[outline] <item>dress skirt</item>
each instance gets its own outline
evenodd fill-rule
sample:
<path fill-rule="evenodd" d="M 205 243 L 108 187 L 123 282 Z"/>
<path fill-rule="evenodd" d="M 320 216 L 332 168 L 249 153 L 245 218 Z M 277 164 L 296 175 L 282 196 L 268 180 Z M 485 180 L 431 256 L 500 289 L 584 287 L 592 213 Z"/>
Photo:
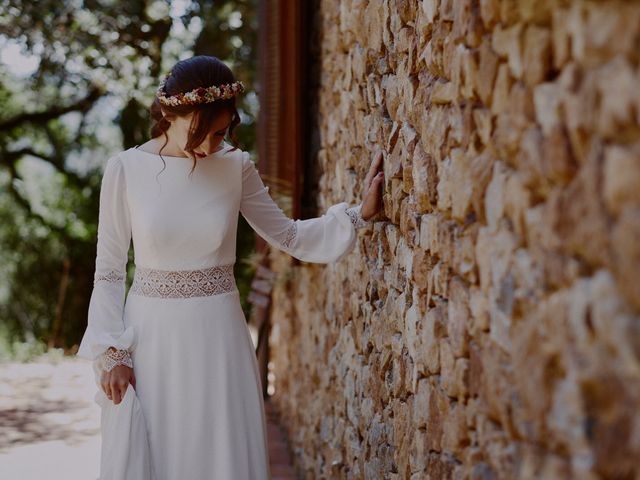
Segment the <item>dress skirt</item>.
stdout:
<path fill-rule="evenodd" d="M 237 288 L 228 292 L 207 296 L 184 298 L 150 297 L 129 293 L 124 308 L 125 326 L 133 325 L 137 333 L 137 343 L 132 355 L 137 393 L 146 424 L 155 480 L 196 480 L 215 479 L 260 480 L 269 478 L 266 427 L 261 382 L 256 356 Z"/>

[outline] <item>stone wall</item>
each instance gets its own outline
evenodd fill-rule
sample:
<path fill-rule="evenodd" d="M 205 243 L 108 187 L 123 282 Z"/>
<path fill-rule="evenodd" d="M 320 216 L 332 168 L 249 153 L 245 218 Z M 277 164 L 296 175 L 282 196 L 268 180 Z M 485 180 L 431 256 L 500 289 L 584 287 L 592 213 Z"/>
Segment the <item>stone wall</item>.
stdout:
<path fill-rule="evenodd" d="M 302 478 L 434 479 L 593 478 L 639 479 L 640 475 L 640 2 L 451 0 L 409 1 L 320 0 L 315 21 L 321 54 L 318 118 L 319 214 L 338 201 L 359 202 L 363 180 L 376 146 L 385 148 L 385 212 L 373 227 L 359 231 L 356 249 L 337 264 L 292 266 L 289 256 L 274 251 L 273 262 L 281 278 L 274 292 L 272 349 L 277 403 L 285 418 Z"/>

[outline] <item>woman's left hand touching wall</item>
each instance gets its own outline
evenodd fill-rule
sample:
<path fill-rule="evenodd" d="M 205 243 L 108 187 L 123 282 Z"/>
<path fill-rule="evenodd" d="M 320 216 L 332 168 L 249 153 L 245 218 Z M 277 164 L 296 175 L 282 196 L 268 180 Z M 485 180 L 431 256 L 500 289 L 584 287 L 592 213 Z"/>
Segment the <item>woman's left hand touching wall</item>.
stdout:
<path fill-rule="evenodd" d="M 365 185 L 361 210 L 361 215 L 363 219 L 368 221 L 380 211 L 383 207 L 382 194 L 384 177 L 382 161 L 383 159 L 383 152 L 380 150 L 375 153 L 369 170 L 365 178 Z"/>

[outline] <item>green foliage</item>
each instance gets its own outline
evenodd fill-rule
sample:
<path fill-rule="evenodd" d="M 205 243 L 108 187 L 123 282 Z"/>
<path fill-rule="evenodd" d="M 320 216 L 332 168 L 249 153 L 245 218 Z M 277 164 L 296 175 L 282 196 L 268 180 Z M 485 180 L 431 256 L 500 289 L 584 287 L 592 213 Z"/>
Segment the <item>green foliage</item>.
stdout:
<path fill-rule="evenodd" d="M 28 362 L 35 358 L 48 353 L 47 345 L 42 341 L 32 338 L 27 341 L 21 341 L 11 336 L 4 325 L 0 324 L 0 363 L 9 362 Z M 51 351 L 60 351 L 57 349 L 51 349 Z"/>
<path fill-rule="evenodd" d="M 45 1 L 0 0 L 0 50 L 23 54 L 14 65 L 0 67 L 0 100 L 4 106 L 0 114 L 0 359 L 30 358 L 44 351 L 46 345 L 74 350 L 84 331 L 93 281 L 100 182 L 104 163 L 113 152 L 143 143 L 149 138 L 149 108 L 160 77 L 179 59 L 199 54 L 214 55 L 224 60 L 249 89 L 237 100 L 242 123 L 235 131 L 243 150 L 253 151 L 255 143 L 256 98 L 251 89 L 255 79 L 256 1 L 185 1 L 183 11 L 177 11 L 174 4 L 162 1 Z M 246 298 L 254 268 L 242 260 L 253 252 L 253 232 L 243 218 L 239 223 L 236 278 L 247 318 L 250 310 Z M 12 67 L 28 65 L 34 63 L 33 72 L 16 72 Z"/>

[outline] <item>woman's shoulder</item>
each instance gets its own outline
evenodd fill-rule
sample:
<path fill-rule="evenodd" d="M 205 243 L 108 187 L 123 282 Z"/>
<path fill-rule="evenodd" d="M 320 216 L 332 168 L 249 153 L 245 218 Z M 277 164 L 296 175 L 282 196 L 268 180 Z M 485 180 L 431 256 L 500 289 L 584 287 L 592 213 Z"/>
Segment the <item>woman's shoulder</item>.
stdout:
<path fill-rule="evenodd" d="M 253 164 L 251 160 L 251 153 L 247 151 L 226 142 L 223 142 L 223 148 L 219 151 L 215 153 L 218 157 L 228 159 L 231 163 L 238 164 L 244 169 Z"/>
<path fill-rule="evenodd" d="M 247 152 L 238 147 L 223 141 L 222 149 L 218 153 L 221 155 L 235 155 L 242 159 Z"/>
<path fill-rule="evenodd" d="M 123 167 L 123 151 L 119 151 L 110 155 L 107 160 L 104 169 L 107 170 L 120 171 Z"/>

